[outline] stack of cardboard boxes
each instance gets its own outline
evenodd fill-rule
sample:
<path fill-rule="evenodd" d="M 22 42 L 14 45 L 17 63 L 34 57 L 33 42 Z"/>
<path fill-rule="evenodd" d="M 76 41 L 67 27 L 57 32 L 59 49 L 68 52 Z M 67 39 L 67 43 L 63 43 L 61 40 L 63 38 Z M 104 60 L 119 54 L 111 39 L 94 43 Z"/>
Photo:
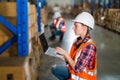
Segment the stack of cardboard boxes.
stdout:
<path fill-rule="evenodd" d="M 109 9 L 107 10 L 106 11 L 106 17 L 105 21 L 106 27 L 110 29 L 115 31 L 120 32 L 120 9 Z"/>
<path fill-rule="evenodd" d="M 45 7 L 41 9 L 41 22 L 46 26 L 48 26 L 48 13 L 47 9 L 49 8 Z"/>
<path fill-rule="evenodd" d="M 35 5 L 30 5 L 32 4 L 28 3 L 28 37 L 29 49 L 29 53 L 28 57 L 18 57 L 18 45 L 16 41 L 11 47 L 10 47 L 0 55 L 0 72 L 2 72 L 5 74 L 0 73 L 0 76 L 1 80 L 36 80 L 38 76 L 38 69 L 40 65 L 40 56 L 42 52 L 42 49 L 40 44 L 38 40 L 39 32 L 38 34 L 37 18 L 37 14 L 36 10 Z M 0 2 L 0 15 L 1 15 L 10 22 L 13 26 L 17 28 L 17 15 L 16 6 L 16 2 Z M 9 40 L 13 37 L 14 37 L 14 34 L 7 29 L 1 22 L 0 25 L 0 47 L 1 47 Z"/>
<path fill-rule="evenodd" d="M 120 33 L 120 9 L 106 9 L 104 13 L 103 12 L 103 7 L 99 8 L 98 7 L 94 14 L 94 18 L 96 23 L 97 24 L 101 26 L 109 29 L 113 31 L 115 31 L 119 33 Z"/>

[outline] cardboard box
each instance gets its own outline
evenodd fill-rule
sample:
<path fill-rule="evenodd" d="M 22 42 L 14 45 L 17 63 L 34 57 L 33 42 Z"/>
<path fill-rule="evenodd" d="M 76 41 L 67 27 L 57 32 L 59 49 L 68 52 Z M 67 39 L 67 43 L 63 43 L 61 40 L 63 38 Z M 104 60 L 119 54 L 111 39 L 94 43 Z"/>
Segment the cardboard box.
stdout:
<path fill-rule="evenodd" d="M 16 7 L 16 2 L 0 2 L 0 15 L 8 17 L 16 17 L 17 15 L 17 7 L 16 9 L 17 5 Z M 30 12 L 32 11 L 34 10 L 31 10 L 35 8 L 30 9 L 30 3 L 28 1 L 28 14 L 32 13 Z"/>
<path fill-rule="evenodd" d="M 32 29 L 33 28 L 29 27 L 28 32 L 28 36 L 29 42 L 32 38 Z"/>
<path fill-rule="evenodd" d="M 33 23 L 35 24 L 37 21 L 37 13 L 34 13 L 33 16 Z"/>
<path fill-rule="evenodd" d="M 10 39 L 14 36 L 5 26 L 0 23 L 0 37 L 1 35 L 0 39 L 1 41 L 0 46 L 2 46 L 4 44 Z"/>
<path fill-rule="evenodd" d="M 5 17 L 5 19 L 9 22 L 15 27 L 17 27 L 17 18 L 15 17 Z"/>
<path fill-rule="evenodd" d="M 33 31 L 34 29 L 34 33 L 35 35 L 38 31 L 38 29 L 37 22 L 32 26 L 34 27 Z"/>
<path fill-rule="evenodd" d="M 2 36 L 0 36 L 0 45 L 1 47 L 3 43 Z"/>
<path fill-rule="evenodd" d="M 31 14 L 28 16 L 28 27 L 31 27 L 33 24 L 33 18 Z"/>
<path fill-rule="evenodd" d="M 28 59 L 27 57 L 4 57 L 0 58 L 0 79 L 3 80 L 31 80 L 30 76 L 30 72 L 29 68 Z"/>
<path fill-rule="evenodd" d="M 29 55 L 29 66 L 31 78 L 31 80 L 37 80 L 38 74 L 37 66 L 36 62 L 35 55 L 32 51 Z"/>
<path fill-rule="evenodd" d="M 29 14 L 28 19 L 28 26 L 30 27 L 37 22 L 37 14 L 35 13 L 33 14 Z"/>
<path fill-rule="evenodd" d="M 31 28 L 31 32 L 32 36 L 31 34 L 32 38 L 35 36 L 34 31 L 34 26 L 33 24 Z"/>
<path fill-rule="evenodd" d="M 44 8 L 42 9 L 41 10 L 41 21 L 42 21 L 44 25 L 48 25 L 48 13 L 46 9 Z"/>
<path fill-rule="evenodd" d="M 29 41 L 29 55 L 32 51 L 32 43 L 33 42 Z"/>
<path fill-rule="evenodd" d="M 0 57 L 0 58 L 3 57 L 9 57 L 10 56 L 8 50 L 7 50 L 1 54 Z"/>
<path fill-rule="evenodd" d="M 0 2 L 0 15 L 4 16 L 15 17 L 17 16 L 16 11 L 16 2 Z"/>
<path fill-rule="evenodd" d="M 37 12 L 36 8 L 34 4 L 31 4 L 30 7 L 30 14 L 33 14 Z"/>
<path fill-rule="evenodd" d="M 18 43 L 16 42 L 8 48 L 9 55 L 12 57 L 13 56 L 18 56 Z"/>

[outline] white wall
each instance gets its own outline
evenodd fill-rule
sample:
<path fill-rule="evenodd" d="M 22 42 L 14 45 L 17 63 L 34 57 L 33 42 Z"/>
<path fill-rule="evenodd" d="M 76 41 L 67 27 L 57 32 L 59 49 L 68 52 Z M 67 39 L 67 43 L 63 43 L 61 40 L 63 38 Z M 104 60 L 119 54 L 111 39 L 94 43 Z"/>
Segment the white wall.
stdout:
<path fill-rule="evenodd" d="M 65 6 L 69 4 L 73 6 L 74 4 L 74 0 L 46 0 L 46 1 L 49 7 L 50 5 L 52 7 L 56 4 L 60 5 L 59 6 L 65 7 L 67 7 Z"/>

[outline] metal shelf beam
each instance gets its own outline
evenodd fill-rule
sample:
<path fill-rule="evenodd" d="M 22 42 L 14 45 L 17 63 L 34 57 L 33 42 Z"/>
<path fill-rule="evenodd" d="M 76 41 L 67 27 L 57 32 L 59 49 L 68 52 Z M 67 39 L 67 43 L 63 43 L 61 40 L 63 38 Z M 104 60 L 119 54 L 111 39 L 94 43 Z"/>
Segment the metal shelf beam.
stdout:
<path fill-rule="evenodd" d="M 102 6 L 101 5 L 101 1 L 103 0 L 98 0 L 98 7 Z"/>
<path fill-rule="evenodd" d="M 46 0 L 41 0 L 41 5 L 42 3 L 41 8 L 44 8 L 46 5 Z"/>
<path fill-rule="evenodd" d="M 28 43 L 28 0 L 17 0 L 17 18 L 18 24 L 17 22 L 18 28 L 18 56 L 28 56 L 28 49 L 29 51 L 28 46 L 29 46 Z"/>
<path fill-rule="evenodd" d="M 91 0 L 91 13 L 93 16 L 94 8 L 95 0 Z"/>
<path fill-rule="evenodd" d="M 111 8 L 111 0 L 109 0 L 108 3 L 108 8 Z"/>
<path fill-rule="evenodd" d="M 42 6 L 41 1 L 42 0 L 37 0 L 37 11 L 38 15 L 37 19 L 38 23 L 38 32 L 41 32 L 41 10 L 40 12 L 41 8 L 41 4 Z"/>
<path fill-rule="evenodd" d="M 0 22 L 4 25 L 5 25 L 7 29 L 8 29 L 13 33 L 16 35 L 17 35 L 17 29 L 10 23 L 2 16 L 0 14 Z"/>
<path fill-rule="evenodd" d="M 103 3 L 103 14 L 104 16 L 104 12 L 107 7 L 106 4 L 106 0 L 104 0 Z"/>
<path fill-rule="evenodd" d="M 1 54 L 7 49 L 15 42 L 17 41 L 17 37 L 14 37 L 11 39 L 4 45 L 0 48 L 0 54 Z"/>

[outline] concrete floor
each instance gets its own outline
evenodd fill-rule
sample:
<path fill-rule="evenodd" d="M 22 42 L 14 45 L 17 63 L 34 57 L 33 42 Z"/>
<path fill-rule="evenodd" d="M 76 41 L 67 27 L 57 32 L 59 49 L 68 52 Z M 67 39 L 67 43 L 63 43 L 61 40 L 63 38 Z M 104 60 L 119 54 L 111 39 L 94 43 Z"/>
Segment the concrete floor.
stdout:
<path fill-rule="evenodd" d="M 120 34 L 114 33 L 116 32 L 112 32 L 99 26 L 95 25 L 95 29 L 90 33 L 94 36 L 92 36 L 97 46 L 98 52 L 97 58 L 98 66 L 98 79 L 96 80 L 120 80 L 120 61 L 119 63 L 120 59 Z M 67 51 L 69 52 L 70 48 L 72 43 L 75 38 L 75 36 L 72 29 L 73 23 L 72 21 L 71 23 L 71 19 L 67 19 L 66 17 L 67 25 L 67 32 L 65 34 L 62 42 L 59 42 L 59 37 L 57 37 L 57 39 L 53 42 L 48 40 L 48 38 L 49 38 L 51 34 L 50 35 L 49 27 L 46 27 L 45 30 L 45 34 L 48 41 L 49 46 L 50 46 L 54 47 L 59 46 L 63 48 Z M 39 80 L 58 80 L 51 74 L 50 69 L 53 64 L 64 64 L 64 63 L 61 59 L 45 55 L 42 55 L 41 62 L 41 64 L 39 74 Z M 52 20 L 48 21 L 51 22 L 51 21 Z"/>

